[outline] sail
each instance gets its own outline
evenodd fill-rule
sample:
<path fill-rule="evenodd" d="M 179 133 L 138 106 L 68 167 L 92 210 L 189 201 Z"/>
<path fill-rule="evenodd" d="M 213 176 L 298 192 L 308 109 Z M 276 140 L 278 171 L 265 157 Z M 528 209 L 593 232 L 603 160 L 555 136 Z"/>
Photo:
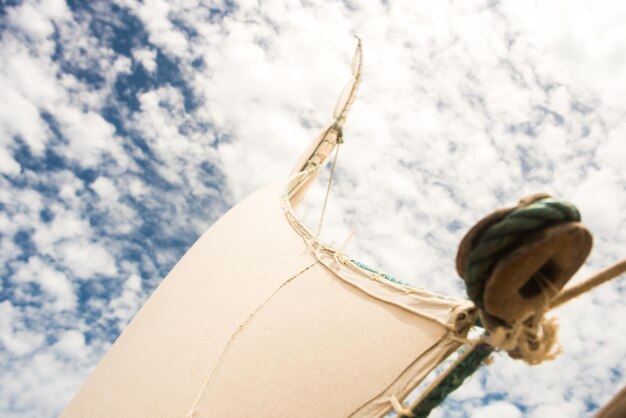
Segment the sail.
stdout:
<path fill-rule="evenodd" d="M 392 409 L 391 398 L 402 399 L 445 357 L 459 346 L 458 338 L 467 328 L 469 303 L 432 294 L 423 290 L 410 290 L 360 268 L 315 239 L 295 218 L 281 183 L 260 190 L 230 210 L 195 243 L 163 281 L 126 328 L 62 414 L 62 418 L 105 417 L 346 417 L 382 417 Z"/>

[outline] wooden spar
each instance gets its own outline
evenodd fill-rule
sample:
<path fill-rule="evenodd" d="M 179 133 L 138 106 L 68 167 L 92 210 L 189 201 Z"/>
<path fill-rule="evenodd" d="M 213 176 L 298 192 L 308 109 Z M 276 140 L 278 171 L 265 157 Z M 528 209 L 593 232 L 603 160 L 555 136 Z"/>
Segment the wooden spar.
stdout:
<path fill-rule="evenodd" d="M 357 38 L 358 42 L 352 62 L 352 77 L 346 86 L 336 105 L 332 120 L 319 136 L 315 138 L 299 159 L 292 172 L 293 179 L 289 185 L 289 198 L 291 205 L 295 207 L 302 199 L 306 191 L 336 146 L 342 142 L 342 130 L 348 113 L 356 97 L 357 90 L 361 79 L 362 55 L 362 47 L 361 40 Z"/>

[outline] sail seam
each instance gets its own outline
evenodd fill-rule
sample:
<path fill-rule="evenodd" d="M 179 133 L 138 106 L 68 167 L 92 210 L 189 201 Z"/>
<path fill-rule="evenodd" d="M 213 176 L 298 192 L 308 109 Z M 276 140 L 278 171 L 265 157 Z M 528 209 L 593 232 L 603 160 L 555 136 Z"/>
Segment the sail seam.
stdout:
<path fill-rule="evenodd" d="M 286 280 L 277 288 L 260 304 L 253 311 L 238 327 L 231 335 L 214 366 L 209 373 L 191 407 L 186 415 L 186 418 L 195 418 L 198 411 L 200 402 L 206 391 L 215 372 L 218 368 L 233 342 L 237 337 L 253 319 L 256 314 L 283 288 L 294 280 L 319 263 L 315 261 L 296 274 Z"/>

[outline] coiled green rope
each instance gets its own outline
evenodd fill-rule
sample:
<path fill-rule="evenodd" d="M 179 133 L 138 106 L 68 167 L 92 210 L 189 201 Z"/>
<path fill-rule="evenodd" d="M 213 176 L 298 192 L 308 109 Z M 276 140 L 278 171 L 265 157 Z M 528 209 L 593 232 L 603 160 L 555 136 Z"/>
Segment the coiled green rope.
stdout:
<path fill-rule="evenodd" d="M 552 225 L 563 222 L 580 222 L 580 214 L 577 208 L 570 203 L 550 198 L 545 198 L 536 201 L 526 206 L 518 207 L 507 214 L 499 221 L 487 227 L 469 253 L 464 269 L 463 278 L 465 282 L 468 296 L 473 303 L 480 309 L 484 309 L 483 298 L 486 281 L 499 259 L 506 253 L 512 250 L 520 240 L 527 234 Z"/>

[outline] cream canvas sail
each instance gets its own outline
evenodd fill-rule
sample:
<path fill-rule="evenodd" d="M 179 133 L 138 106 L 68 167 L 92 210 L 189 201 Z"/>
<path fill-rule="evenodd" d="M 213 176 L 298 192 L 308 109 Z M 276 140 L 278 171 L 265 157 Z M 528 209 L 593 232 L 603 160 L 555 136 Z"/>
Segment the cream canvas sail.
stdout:
<path fill-rule="evenodd" d="M 359 52 L 354 71 L 356 76 L 332 123 L 297 165 L 294 177 L 261 189 L 231 209 L 190 248 L 143 306 L 60 416 L 64 418 L 104 417 L 268 417 L 382 417 L 395 408 L 400 410 L 404 399 L 443 358 L 456 349 L 473 320 L 471 303 L 401 286 L 355 264 L 345 254 L 323 244 L 295 218 L 292 207 L 301 199 L 306 187 L 341 136 L 341 127 L 358 82 Z"/>

